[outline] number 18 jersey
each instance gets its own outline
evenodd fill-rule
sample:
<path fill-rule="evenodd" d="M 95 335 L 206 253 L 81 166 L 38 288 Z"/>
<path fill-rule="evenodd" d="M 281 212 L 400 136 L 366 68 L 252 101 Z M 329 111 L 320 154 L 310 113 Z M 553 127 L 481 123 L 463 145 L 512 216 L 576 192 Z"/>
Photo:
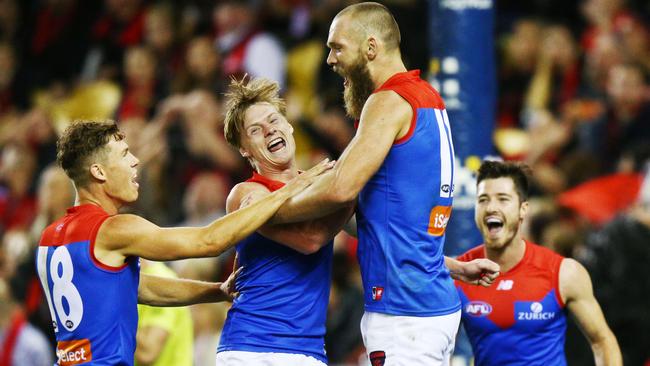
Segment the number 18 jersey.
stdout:
<path fill-rule="evenodd" d="M 94 365 L 133 365 L 137 324 L 137 299 L 139 279 L 139 258 L 132 258 L 121 267 L 110 267 L 99 262 L 94 256 L 94 244 L 97 233 L 102 223 L 110 216 L 100 207 L 88 204 L 68 209 L 67 214 L 46 228 L 42 235 L 36 256 L 37 272 L 48 303 L 57 342 L 57 364 L 63 366 L 83 364 Z"/>

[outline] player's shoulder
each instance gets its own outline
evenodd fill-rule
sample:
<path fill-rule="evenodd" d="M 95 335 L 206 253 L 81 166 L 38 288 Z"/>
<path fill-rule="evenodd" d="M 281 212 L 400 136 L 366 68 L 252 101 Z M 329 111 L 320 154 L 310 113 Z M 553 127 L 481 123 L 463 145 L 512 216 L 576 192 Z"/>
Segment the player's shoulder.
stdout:
<path fill-rule="evenodd" d="M 465 262 L 471 261 L 475 259 L 484 258 L 485 258 L 485 255 L 484 244 L 481 244 L 469 250 L 457 257 L 457 260 Z"/>
<path fill-rule="evenodd" d="M 233 187 L 227 197 L 226 202 L 226 206 L 227 212 L 232 212 L 240 208 L 241 204 L 245 197 L 252 195 L 261 194 L 267 194 L 271 191 L 267 186 L 260 182 L 250 181 L 245 181 L 237 184 Z"/>
<path fill-rule="evenodd" d="M 547 261 L 561 262 L 565 257 L 558 253 L 547 247 L 526 240 L 527 250 L 531 250 L 533 255 L 534 261 L 544 264 L 549 262 Z"/>

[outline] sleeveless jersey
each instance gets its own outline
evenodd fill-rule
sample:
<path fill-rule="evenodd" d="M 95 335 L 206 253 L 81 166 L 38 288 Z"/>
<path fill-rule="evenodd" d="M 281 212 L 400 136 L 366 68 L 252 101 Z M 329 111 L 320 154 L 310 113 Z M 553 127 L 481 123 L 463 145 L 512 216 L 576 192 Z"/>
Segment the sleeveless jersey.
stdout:
<path fill-rule="evenodd" d="M 222 333 L 217 352 L 228 351 L 272 352 L 303 354 L 314 357 L 327 364 L 324 346 L 325 325 L 330 285 L 333 244 L 329 243 L 313 254 L 305 255 L 259 234 L 255 233 L 238 243 L 236 248 L 239 262 L 244 268 L 236 279 L 236 289 L 240 294 L 235 300 L 228 314 Z M 282 182 L 274 181 L 255 173 L 253 177 L 247 181 L 263 184 L 272 192 L 284 186 Z"/>
<path fill-rule="evenodd" d="M 367 311 L 406 316 L 434 316 L 450 314 L 460 309 L 460 303 L 448 270 L 444 264 L 443 247 L 445 239 L 445 230 L 451 212 L 454 182 L 454 154 L 449 122 L 443 101 L 435 89 L 419 77 L 419 70 L 395 74 L 374 92 L 393 90 L 410 104 L 413 110 L 413 116 L 408 134 L 395 142 L 378 171 L 367 183 L 361 191 L 358 198 L 357 219 L 359 244 L 358 255 L 364 287 L 365 307 Z"/>
<path fill-rule="evenodd" d="M 525 254 L 521 261 L 509 271 L 501 274 L 493 285 L 487 288 L 456 281 L 462 304 L 462 320 L 472 345 L 477 366 L 499 365 L 544 366 L 566 365 L 564 350 L 566 323 L 566 314 L 559 290 L 559 271 L 563 257 L 546 248 L 526 242 Z M 463 254 L 458 260 L 467 261 L 485 257 L 484 246 L 481 245 Z"/>
<path fill-rule="evenodd" d="M 95 239 L 100 226 L 109 216 L 102 208 L 89 204 L 68 208 L 66 215 L 46 228 L 42 234 L 37 253 L 37 270 L 52 317 L 57 343 L 57 365 L 65 366 L 81 364 L 96 365 L 133 365 L 137 322 L 137 303 L 139 279 L 139 258 L 133 257 L 121 267 L 110 267 L 99 262 L 94 256 L 93 251 Z"/>

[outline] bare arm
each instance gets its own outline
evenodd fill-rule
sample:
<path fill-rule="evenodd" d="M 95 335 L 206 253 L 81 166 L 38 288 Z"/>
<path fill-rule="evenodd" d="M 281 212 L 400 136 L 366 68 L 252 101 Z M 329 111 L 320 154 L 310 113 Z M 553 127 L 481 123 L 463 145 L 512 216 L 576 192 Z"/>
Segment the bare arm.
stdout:
<path fill-rule="evenodd" d="M 239 269 L 230 275 L 227 281 L 222 283 L 216 283 L 184 279 L 171 278 L 142 274 L 140 276 L 140 283 L 138 289 L 138 303 L 153 306 L 183 306 L 201 303 L 230 301 L 238 294 L 234 293 L 234 282 L 241 269 Z"/>
<path fill-rule="evenodd" d="M 319 219 L 310 220 L 303 222 L 273 225 L 268 223 L 259 228 L 258 232 L 269 239 L 276 241 L 304 254 L 310 254 L 317 251 L 331 240 L 342 228 L 351 215 L 353 210 L 353 205 L 348 205 L 329 215 Z M 269 194 L 269 190 L 262 185 L 255 183 L 245 182 L 239 184 L 233 188 L 228 198 L 226 207 L 228 212 L 235 211 Z"/>
<path fill-rule="evenodd" d="M 123 265 L 125 256 L 137 256 L 152 260 L 163 261 L 194 257 L 217 256 L 256 230 L 271 217 L 283 202 L 313 182 L 314 178 L 331 166 L 329 162 L 323 161 L 313 168 L 291 181 L 284 187 L 266 196 L 247 207 L 225 216 L 204 227 L 198 228 L 161 228 L 145 219 L 135 215 L 116 215 L 106 220 L 100 228 L 95 242 L 95 256 L 104 264 L 115 266 Z"/>
<path fill-rule="evenodd" d="M 567 258 L 563 260 L 560 268 L 559 281 L 560 293 L 562 298 L 589 342 L 592 348 L 596 365 L 603 366 L 622 365 L 622 356 L 616 338 L 608 326 L 601 309 L 593 294 L 591 279 L 583 266 L 575 260 Z"/>
<path fill-rule="evenodd" d="M 453 279 L 473 284 L 489 287 L 500 274 L 500 268 L 498 264 L 488 259 L 484 258 L 476 259 L 469 262 L 462 262 L 450 257 L 445 256 L 445 264 L 449 270 L 450 274 Z"/>
<path fill-rule="evenodd" d="M 275 215 L 271 221 L 273 223 L 283 223 L 301 221 L 324 216 L 352 203 L 365 185 L 377 171 L 383 162 L 395 140 L 405 135 L 408 131 L 413 113 L 411 106 L 394 91 L 383 91 L 370 96 L 364 107 L 356 134 L 337 162 L 335 168 L 321 177 L 308 189 L 287 201 Z"/>

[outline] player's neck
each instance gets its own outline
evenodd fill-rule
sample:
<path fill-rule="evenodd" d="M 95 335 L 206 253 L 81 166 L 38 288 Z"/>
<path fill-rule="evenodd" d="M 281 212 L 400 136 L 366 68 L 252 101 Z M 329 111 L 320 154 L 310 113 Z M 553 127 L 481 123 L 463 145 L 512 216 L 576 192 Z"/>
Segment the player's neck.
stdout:
<path fill-rule="evenodd" d="M 370 64 L 369 67 L 370 74 L 375 88 L 379 88 L 381 86 L 389 79 L 397 73 L 406 72 L 407 70 L 399 56 L 389 57 L 383 60 L 377 60 L 376 63 Z"/>
<path fill-rule="evenodd" d="M 525 254 L 526 246 L 525 241 L 517 234 L 513 239 L 513 240 L 501 248 L 495 249 L 490 249 L 486 247 L 486 257 L 495 262 L 501 267 L 501 273 L 507 272 L 518 264 L 523 258 Z"/>
<path fill-rule="evenodd" d="M 281 182 L 287 182 L 294 178 L 298 175 L 298 170 L 295 163 L 292 162 L 289 166 L 283 167 L 276 166 L 272 165 L 258 165 L 257 170 L 258 174 L 270 179 Z"/>
<path fill-rule="evenodd" d="M 78 188 L 77 191 L 78 193 L 76 198 L 75 205 L 93 204 L 100 207 L 110 215 L 114 215 L 118 213 L 120 207 L 122 206 L 121 203 L 111 198 L 102 191 L 96 192 L 96 190 L 91 188 Z"/>

